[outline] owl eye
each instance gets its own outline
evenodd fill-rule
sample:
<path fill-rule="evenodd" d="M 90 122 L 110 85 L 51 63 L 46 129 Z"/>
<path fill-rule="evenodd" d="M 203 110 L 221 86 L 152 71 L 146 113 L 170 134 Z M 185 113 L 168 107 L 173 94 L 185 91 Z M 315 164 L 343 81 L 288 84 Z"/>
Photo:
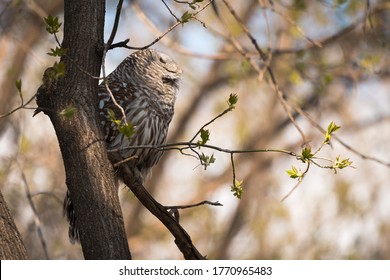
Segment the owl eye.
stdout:
<path fill-rule="evenodd" d="M 162 57 L 160 55 L 159 61 L 164 64 L 166 63 L 166 60 Z"/>

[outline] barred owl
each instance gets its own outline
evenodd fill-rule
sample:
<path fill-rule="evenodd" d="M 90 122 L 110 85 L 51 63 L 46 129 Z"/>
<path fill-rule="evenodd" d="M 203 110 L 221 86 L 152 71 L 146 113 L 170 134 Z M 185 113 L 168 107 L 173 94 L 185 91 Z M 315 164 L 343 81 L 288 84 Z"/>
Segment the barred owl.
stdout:
<path fill-rule="evenodd" d="M 169 124 L 174 114 L 174 107 L 181 70 L 177 64 L 167 55 L 150 49 L 146 49 L 130 54 L 107 78 L 107 84 L 116 101 L 124 110 L 127 121 L 135 127 L 135 132 L 131 137 L 127 137 L 118 131 L 117 126 L 109 117 L 109 111 L 115 112 L 115 119 L 122 119 L 122 112 L 114 103 L 103 81 L 99 86 L 99 102 L 98 107 L 101 120 L 101 127 L 104 133 L 107 149 L 119 150 L 116 155 L 117 159 L 125 159 L 131 157 L 131 167 L 136 167 L 144 178 L 153 166 L 157 163 L 163 153 L 155 149 L 140 148 L 136 149 L 125 149 L 125 147 L 147 145 L 160 145 L 165 143 Z M 69 222 L 69 237 L 72 242 L 79 239 L 77 220 L 68 189 L 64 202 L 64 212 Z"/>

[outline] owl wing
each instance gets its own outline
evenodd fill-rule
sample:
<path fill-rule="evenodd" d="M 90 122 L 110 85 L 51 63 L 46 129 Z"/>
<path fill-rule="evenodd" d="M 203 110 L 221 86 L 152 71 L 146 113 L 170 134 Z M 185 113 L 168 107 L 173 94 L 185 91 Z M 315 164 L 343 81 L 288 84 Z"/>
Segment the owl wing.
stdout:
<path fill-rule="evenodd" d="M 106 142 L 110 143 L 120 136 L 120 133 L 109 112 L 112 112 L 115 120 L 122 120 L 123 116 L 121 109 L 114 103 L 110 94 L 107 89 L 106 85 L 103 83 L 99 85 L 98 97 L 99 95 L 99 112 L 104 133 Z M 127 115 L 128 108 L 131 104 L 135 102 L 135 91 L 133 87 L 125 83 L 118 81 L 108 81 L 108 87 L 114 97 L 117 104 L 121 106 Z"/>
<path fill-rule="evenodd" d="M 133 149 L 128 148 L 146 145 L 156 146 L 165 143 L 169 123 L 160 118 L 150 101 L 147 91 L 151 89 L 141 86 L 135 87 L 134 85 L 121 82 L 117 80 L 111 80 L 108 84 L 110 90 L 116 101 L 123 109 L 125 113 L 127 122 L 132 124 L 135 129 L 135 134 L 128 138 L 118 130 L 117 125 L 110 118 L 108 112 L 111 110 L 114 114 L 116 120 L 121 120 L 123 116 L 121 110 L 114 103 L 105 85 L 101 84 L 99 87 L 99 108 L 106 142 L 109 149 L 120 149 L 119 154 L 121 158 L 129 158 L 135 156 L 138 168 L 142 173 L 146 174 L 150 168 L 156 164 L 163 153 L 155 149 L 143 148 Z"/>

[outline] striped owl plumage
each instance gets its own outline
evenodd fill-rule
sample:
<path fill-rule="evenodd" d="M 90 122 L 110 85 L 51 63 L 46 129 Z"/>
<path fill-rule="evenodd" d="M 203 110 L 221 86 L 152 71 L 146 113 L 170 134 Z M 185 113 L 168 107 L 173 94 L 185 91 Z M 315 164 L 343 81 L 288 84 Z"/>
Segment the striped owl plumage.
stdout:
<path fill-rule="evenodd" d="M 131 167 L 136 166 L 144 178 L 163 154 L 160 150 L 143 148 L 135 149 L 127 149 L 125 147 L 147 145 L 160 145 L 165 143 L 169 125 L 174 113 L 174 105 L 178 88 L 178 84 L 181 74 L 181 68 L 167 55 L 151 49 L 146 49 L 130 54 L 107 78 L 107 84 L 116 101 L 124 110 L 127 121 L 135 127 L 135 134 L 129 138 L 119 132 L 115 123 L 110 120 L 109 110 L 115 113 L 116 119 L 122 119 L 122 112 L 114 103 L 104 83 L 99 84 L 99 112 L 101 119 L 101 125 L 108 150 L 118 150 L 115 156 L 116 160 L 134 157 L 129 161 Z M 72 242 L 79 239 L 77 221 L 68 189 L 64 202 L 64 212 L 69 222 L 69 237 Z"/>

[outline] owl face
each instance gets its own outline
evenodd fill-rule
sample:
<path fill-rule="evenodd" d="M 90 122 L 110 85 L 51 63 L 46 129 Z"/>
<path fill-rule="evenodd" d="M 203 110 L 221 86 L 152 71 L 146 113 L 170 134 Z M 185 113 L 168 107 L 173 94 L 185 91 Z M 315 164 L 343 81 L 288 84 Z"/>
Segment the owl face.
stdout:
<path fill-rule="evenodd" d="M 147 49 L 136 52 L 132 54 L 128 57 L 131 61 L 132 68 L 136 68 L 138 71 L 131 71 L 129 74 L 138 80 L 152 87 L 165 91 L 170 88 L 177 90 L 179 82 L 182 71 L 178 65 L 167 55 L 158 51 L 150 49 Z"/>

